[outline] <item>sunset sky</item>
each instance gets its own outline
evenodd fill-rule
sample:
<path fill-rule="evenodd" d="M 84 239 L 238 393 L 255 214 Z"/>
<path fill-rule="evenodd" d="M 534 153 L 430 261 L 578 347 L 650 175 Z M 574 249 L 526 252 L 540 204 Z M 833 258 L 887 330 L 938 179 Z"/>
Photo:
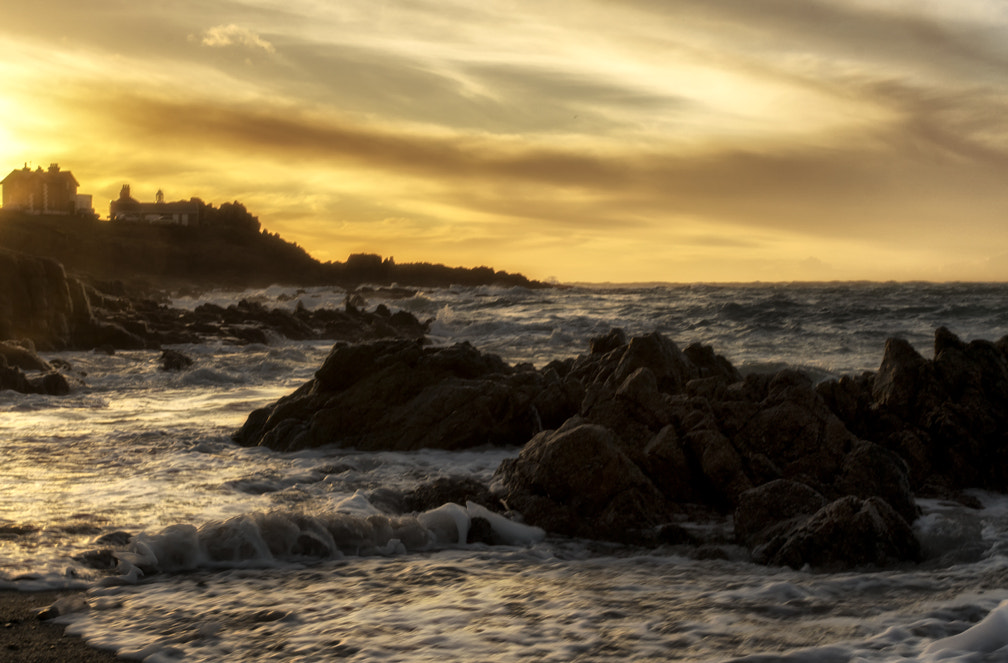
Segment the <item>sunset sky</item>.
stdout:
<path fill-rule="evenodd" d="M 103 217 L 124 183 L 144 202 L 162 188 L 168 200 L 242 201 L 267 229 L 299 243 L 320 260 L 341 260 L 360 250 L 394 257 L 397 262 L 427 261 L 468 266 L 484 265 L 562 281 L 750 281 L 859 279 L 1008 280 L 1008 4 L 1000 0 L 778 0 L 652 1 L 262 0 L 36 0 L 4 6 L 0 29 L 0 170 L 57 163 L 72 171 Z"/>

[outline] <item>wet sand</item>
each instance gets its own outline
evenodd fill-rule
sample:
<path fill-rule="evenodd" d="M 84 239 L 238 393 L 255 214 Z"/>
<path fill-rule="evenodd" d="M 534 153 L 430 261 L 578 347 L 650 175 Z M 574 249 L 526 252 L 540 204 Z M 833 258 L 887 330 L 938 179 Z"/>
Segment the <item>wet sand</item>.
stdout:
<path fill-rule="evenodd" d="M 119 660 L 113 652 L 91 648 L 80 638 L 65 634 L 63 626 L 37 618 L 39 612 L 61 598 L 81 593 L 76 591 L 56 591 L 26 592 L 0 590 L 0 660 L 12 663 L 28 663 L 80 661 L 86 663 L 105 663 Z"/>

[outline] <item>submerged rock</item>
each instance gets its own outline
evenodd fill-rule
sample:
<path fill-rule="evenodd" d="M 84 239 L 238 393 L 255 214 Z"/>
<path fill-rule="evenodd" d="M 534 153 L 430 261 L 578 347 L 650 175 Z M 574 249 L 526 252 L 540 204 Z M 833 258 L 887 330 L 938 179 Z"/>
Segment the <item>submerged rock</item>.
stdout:
<path fill-rule="evenodd" d="M 51 368 L 47 372 L 28 375 L 17 366 L 10 366 L 7 362 L 7 358 L 0 353 L 0 390 L 7 389 L 23 393 L 33 394 L 64 395 L 70 392 L 70 386 L 65 376 Z"/>
<path fill-rule="evenodd" d="M 193 360 L 189 357 L 175 350 L 167 349 L 162 352 L 160 359 L 160 366 L 163 371 L 180 371 L 186 369 L 193 365 Z"/>

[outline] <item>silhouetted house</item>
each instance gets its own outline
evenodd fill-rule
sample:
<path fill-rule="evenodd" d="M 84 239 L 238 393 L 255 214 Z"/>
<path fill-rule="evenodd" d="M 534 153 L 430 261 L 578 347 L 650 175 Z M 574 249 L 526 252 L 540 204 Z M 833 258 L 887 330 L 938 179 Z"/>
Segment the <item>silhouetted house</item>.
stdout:
<path fill-rule="evenodd" d="M 170 202 L 165 202 L 163 193 L 159 190 L 154 203 L 147 203 L 139 202 L 131 196 L 130 186 L 126 184 L 122 188 L 118 199 L 110 202 L 110 221 L 141 223 L 156 225 L 171 225 L 194 226 L 200 224 L 202 213 L 202 206 L 197 200 Z"/>
<path fill-rule="evenodd" d="M 46 172 L 41 167 L 33 171 L 26 166 L 22 169 L 13 171 L 0 182 L 3 187 L 3 208 L 33 214 L 64 215 L 93 212 L 90 201 L 91 196 L 77 195 L 79 184 L 70 171 L 62 171 L 57 163 L 52 163 Z"/>

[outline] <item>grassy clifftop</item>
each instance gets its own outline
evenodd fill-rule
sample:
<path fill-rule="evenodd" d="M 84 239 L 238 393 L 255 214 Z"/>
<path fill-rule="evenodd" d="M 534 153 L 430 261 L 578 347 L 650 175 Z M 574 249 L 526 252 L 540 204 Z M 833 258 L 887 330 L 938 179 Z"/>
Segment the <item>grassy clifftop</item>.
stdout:
<path fill-rule="evenodd" d="M 320 285 L 325 284 L 352 286 L 362 283 L 398 283 L 403 285 L 432 286 L 453 284 L 540 287 L 544 285 L 517 274 L 511 274 L 486 267 L 470 269 L 420 263 L 398 265 L 375 255 L 353 255 L 345 262 L 319 262 L 298 245 L 259 228 L 258 222 L 237 224 L 214 224 L 197 227 L 188 227 L 100 221 L 96 219 L 64 216 L 34 216 L 0 210 L 0 247 L 42 257 L 51 257 L 62 263 L 68 272 L 105 280 L 142 280 L 161 287 L 251 287 L 272 284 Z"/>

